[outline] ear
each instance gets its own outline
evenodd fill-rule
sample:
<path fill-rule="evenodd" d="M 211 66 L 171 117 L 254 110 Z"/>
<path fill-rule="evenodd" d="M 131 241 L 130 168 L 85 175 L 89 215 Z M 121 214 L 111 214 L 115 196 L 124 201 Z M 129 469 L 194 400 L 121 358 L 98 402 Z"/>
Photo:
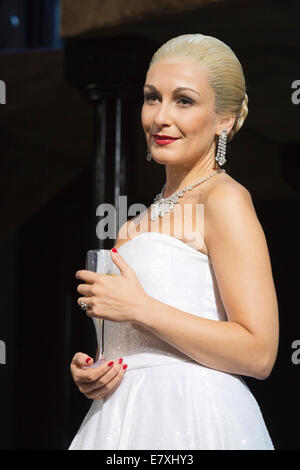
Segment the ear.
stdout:
<path fill-rule="evenodd" d="M 228 135 L 231 130 L 233 127 L 235 122 L 236 116 L 234 113 L 230 113 L 232 114 L 221 115 L 218 119 L 217 125 L 216 128 L 216 134 L 221 135 L 223 130 L 226 129 Z"/>

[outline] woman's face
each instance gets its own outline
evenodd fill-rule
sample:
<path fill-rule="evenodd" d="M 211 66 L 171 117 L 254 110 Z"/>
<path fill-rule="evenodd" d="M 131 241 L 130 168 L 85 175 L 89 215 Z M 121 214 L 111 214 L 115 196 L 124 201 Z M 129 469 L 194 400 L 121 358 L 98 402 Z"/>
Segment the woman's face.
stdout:
<path fill-rule="evenodd" d="M 199 160 L 200 157 L 208 153 L 212 145 L 216 134 L 221 134 L 223 129 L 214 110 L 215 102 L 214 92 L 208 82 L 207 76 L 197 63 L 191 60 L 173 60 L 168 59 L 154 64 L 148 71 L 144 87 L 144 102 L 141 114 L 141 118 L 148 146 L 154 159 L 158 162 L 165 164 L 169 163 L 176 164 L 186 163 Z M 178 138 L 169 144 L 154 136 L 158 134 Z"/>

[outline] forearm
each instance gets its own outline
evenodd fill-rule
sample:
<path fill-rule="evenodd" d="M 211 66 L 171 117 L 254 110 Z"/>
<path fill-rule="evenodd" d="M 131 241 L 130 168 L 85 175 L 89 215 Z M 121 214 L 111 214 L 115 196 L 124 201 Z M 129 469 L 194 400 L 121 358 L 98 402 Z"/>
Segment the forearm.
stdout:
<path fill-rule="evenodd" d="M 234 322 L 212 320 L 192 315 L 150 297 L 147 302 L 135 316 L 134 321 L 199 363 L 207 367 L 230 373 L 242 375 L 263 379 L 263 366 L 264 362 L 263 351 L 257 339 L 243 326 Z"/>

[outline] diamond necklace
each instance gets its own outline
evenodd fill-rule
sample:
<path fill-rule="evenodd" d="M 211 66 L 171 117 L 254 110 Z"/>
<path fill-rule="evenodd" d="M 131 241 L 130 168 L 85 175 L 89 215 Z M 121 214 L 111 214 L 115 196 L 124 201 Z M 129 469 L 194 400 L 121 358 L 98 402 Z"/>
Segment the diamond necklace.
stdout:
<path fill-rule="evenodd" d="M 162 217 L 166 213 L 173 209 L 174 205 L 177 203 L 179 198 L 183 196 L 185 192 L 190 190 L 207 180 L 216 174 L 227 171 L 224 169 L 218 169 L 203 179 L 176 192 L 167 198 L 163 198 L 163 193 L 166 186 L 166 183 L 165 183 L 161 192 L 155 197 L 154 202 L 151 206 L 151 220 L 153 221 L 157 219 L 157 217 Z"/>

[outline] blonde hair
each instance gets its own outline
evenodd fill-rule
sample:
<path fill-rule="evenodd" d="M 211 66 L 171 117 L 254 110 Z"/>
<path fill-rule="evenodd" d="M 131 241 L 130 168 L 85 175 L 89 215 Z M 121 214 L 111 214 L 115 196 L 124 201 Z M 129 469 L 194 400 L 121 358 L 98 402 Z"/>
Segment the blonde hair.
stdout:
<path fill-rule="evenodd" d="M 241 128 L 248 113 L 248 97 L 246 93 L 246 88 L 245 79 L 242 67 L 232 49 L 223 42 L 216 38 L 199 34 L 186 34 L 171 39 L 162 45 L 154 54 L 149 64 L 149 68 L 156 63 L 165 59 L 174 58 L 186 58 L 195 60 L 207 73 L 209 83 L 215 93 L 215 112 L 218 114 L 227 114 L 234 113 L 236 117 L 233 127 L 226 138 L 229 142 L 237 131 Z"/>

